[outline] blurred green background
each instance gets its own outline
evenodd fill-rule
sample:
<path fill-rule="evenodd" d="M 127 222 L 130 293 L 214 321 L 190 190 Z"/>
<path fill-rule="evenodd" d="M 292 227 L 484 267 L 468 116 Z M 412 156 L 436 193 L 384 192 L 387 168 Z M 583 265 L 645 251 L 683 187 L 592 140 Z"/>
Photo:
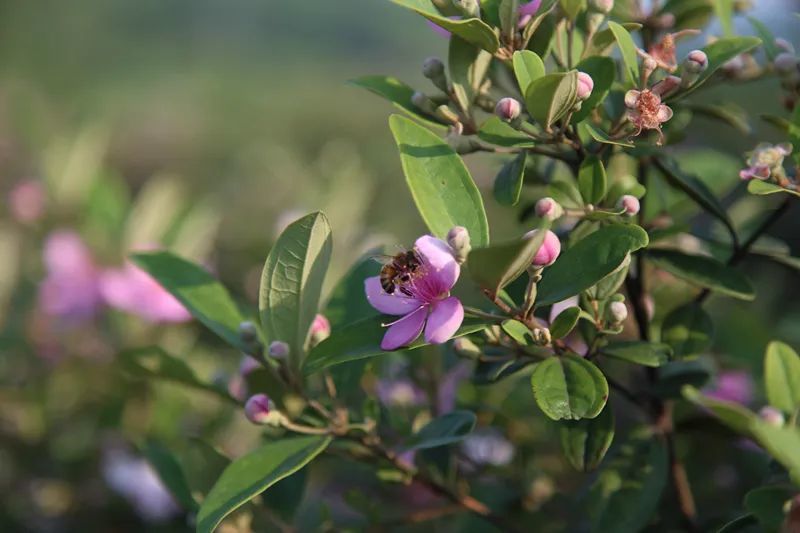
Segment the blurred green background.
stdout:
<path fill-rule="evenodd" d="M 323 208 L 330 217 L 335 237 L 334 266 L 329 282 L 342 275 L 356 257 L 376 244 L 406 244 L 425 230 L 407 191 L 386 119 L 392 107 L 346 81 L 364 74 L 391 74 L 424 91 L 429 88 L 419 69 L 427 55 L 446 56 L 446 41 L 431 31 L 421 18 L 382 0 L 226 0 L 84 0 L 73 2 L 0 1 L 0 190 L 4 195 L 23 178 L 47 182 L 47 217 L 26 228 L 0 218 L 0 493 L 10 494 L 0 510 L 3 530 L 107 530 L 97 524 L 117 524 L 117 530 L 139 530 L 123 501 L 108 501 L 97 474 L 104 451 L 126 438 L 136 443 L 144 433 L 177 442 L 189 431 L 202 434 L 230 424 L 247 437 L 237 441 L 227 434 L 221 438 L 235 450 L 243 450 L 257 434 L 219 406 L 163 385 L 147 388 L 109 370 L 115 350 L 153 339 L 177 353 L 191 352 L 197 372 L 207 378 L 234 370 L 239 359 L 195 327 L 172 328 L 142 324 L 128 316 L 114 315 L 77 333 L 47 330 L 34 314 L 37 285 L 43 275 L 40 247 L 49 230 L 67 227 L 79 230 L 103 264 L 119 264 L 132 245 L 159 242 L 212 267 L 238 298 L 254 304 L 264 258 L 280 227 L 305 212 Z M 757 380 L 765 342 L 774 337 L 800 344 L 800 289 L 795 272 L 772 264 L 753 262 L 746 265 L 761 293 L 754 305 L 713 301 L 712 308 L 719 317 L 715 349 L 731 367 L 748 369 Z M 781 113 L 777 80 L 718 88 L 703 97 L 709 101 L 732 99 L 750 112 L 754 131 L 748 136 L 699 118 L 683 146 L 687 166 L 731 185 L 744 153 L 759 141 L 782 141 L 780 135 L 756 117 L 761 113 Z M 797 20 L 785 15 L 800 8 L 795 1 L 759 0 L 750 14 L 764 21 L 774 33 L 800 45 Z M 524 230 L 511 210 L 499 207 L 487 194 L 487 207 L 495 236 L 511 238 Z M 480 188 L 488 192 L 500 162 L 491 158 L 470 156 L 466 159 Z M 776 232 L 800 256 L 799 211 L 795 207 Z M 54 362 L 36 355 L 43 335 L 69 355 Z M 765 204 L 739 203 L 737 220 L 746 220 Z M 721 149 L 728 157 L 709 158 L 692 150 L 699 145 Z M 737 17 L 737 30 L 752 33 L 745 19 Z M 684 51 L 704 38 L 682 44 Z"/>

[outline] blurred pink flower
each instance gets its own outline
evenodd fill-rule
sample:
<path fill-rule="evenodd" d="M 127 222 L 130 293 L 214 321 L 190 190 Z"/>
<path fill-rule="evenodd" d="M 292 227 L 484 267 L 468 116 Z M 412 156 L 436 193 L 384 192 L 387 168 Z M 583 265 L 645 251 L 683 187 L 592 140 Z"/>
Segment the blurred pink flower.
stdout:
<path fill-rule="evenodd" d="M 452 33 L 432 21 L 427 20 L 427 24 L 433 31 L 439 35 L 444 38 L 449 38 Z M 451 20 L 459 20 L 462 18 L 459 16 L 452 16 L 447 18 Z"/>
<path fill-rule="evenodd" d="M 467 363 L 463 361 L 458 363 L 448 370 L 441 379 L 439 384 L 437 398 L 437 407 L 439 414 L 444 414 L 450 412 L 455 408 L 456 404 L 458 388 L 462 382 L 471 375 L 471 366 Z"/>
<path fill-rule="evenodd" d="M 44 214 L 46 198 L 46 192 L 41 182 L 34 180 L 26 180 L 15 185 L 9 193 L 8 200 L 10 213 L 15 220 L 21 223 L 28 224 L 36 221 Z"/>
<path fill-rule="evenodd" d="M 365 291 L 369 303 L 381 313 L 392 315 L 401 315 L 401 318 L 387 325 L 388 329 L 381 343 L 382 350 L 393 350 L 412 343 L 424 331 L 425 341 L 434 344 L 444 343 L 453 336 L 463 321 L 464 309 L 459 299 L 449 295 L 460 274 L 460 267 L 456 261 L 448 244 L 437 238 L 427 235 L 421 237 L 415 242 L 414 250 L 421 264 L 413 273 L 408 281 L 402 282 L 394 293 L 389 294 L 382 289 L 379 275 L 365 279 Z"/>
<path fill-rule="evenodd" d="M 377 382 L 376 393 L 381 403 L 387 406 L 407 407 L 418 406 L 425 403 L 425 393 L 413 382 L 407 378 L 400 378 L 396 379 L 382 379 Z"/>
<path fill-rule="evenodd" d="M 171 322 L 183 322 L 189 320 L 191 316 L 184 306 L 160 285 L 147 273 L 132 263 L 128 262 L 121 269 L 109 269 L 102 273 L 100 280 L 100 291 L 107 304 L 116 309 L 132 313 L 152 323 Z"/>
<path fill-rule="evenodd" d="M 102 303 L 98 285 L 98 271 L 91 256 L 91 252 L 78 234 L 69 230 L 60 230 L 50 234 L 45 241 L 43 253 L 46 275 L 39 287 L 39 306 L 45 314 L 71 320 L 83 320 L 93 316 Z"/>
<path fill-rule="evenodd" d="M 536 13 L 541 6 L 542 0 L 531 0 L 533 1 L 520 3 L 518 10 L 519 15 L 518 26 L 520 28 L 522 28 L 528 24 L 528 23 Z"/>
<path fill-rule="evenodd" d="M 737 371 L 722 371 L 718 376 L 714 386 L 704 391 L 707 396 L 723 401 L 733 402 L 745 405 L 752 401 L 754 387 L 752 378 L 748 372 L 735 370 Z"/>
<path fill-rule="evenodd" d="M 148 462 L 120 450 L 112 450 L 105 453 L 103 461 L 103 473 L 106 484 L 114 491 L 121 495 L 131 504 L 142 519 L 148 522 L 163 522 L 176 515 L 180 510 L 169 492 Z"/>

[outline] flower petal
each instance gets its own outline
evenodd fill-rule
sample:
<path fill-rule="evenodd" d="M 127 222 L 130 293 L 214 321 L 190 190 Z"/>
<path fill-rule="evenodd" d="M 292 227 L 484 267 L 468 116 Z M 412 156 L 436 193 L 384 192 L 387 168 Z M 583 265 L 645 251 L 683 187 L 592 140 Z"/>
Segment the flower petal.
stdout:
<path fill-rule="evenodd" d="M 422 306 L 390 325 L 381 342 L 381 349 L 388 351 L 397 349 L 404 346 L 408 345 L 418 337 L 422 331 L 428 311 L 428 306 Z"/>
<path fill-rule="evenodd" d="M 379 275 L 365 279 L 365 291 L 368 302 L 378 311 L 385 314 L 396 315 L 405 315 L 417 309 L 423 303 L 416 299 L 408 297 L 398 291 L 394 294 L 389 294 L 384 291 L 381 285 Z"/>
<path fill-rule="evenodd" d="M 657 120 L 662 123 L 667 121 L 671 119 L 673 115 L 672 109 L 666 105 L 661 104 L 658 109 L 657 116 Z"/>
<path fill-rule="evenodd" d="M 415 249 L 422 257 L 427 266 L 432 270 L 431 273 L 436 275 L 436 280 L 441 286 L 438 292 L 447 292 L 454 286 L 460 274 L 460 268 L 453 255 L 451 247 L 445 242 L 428 234 L 417 239 L 415 243 Z"/>
<path fill-rule="evenodd" d="M 447 341 L 454 335 L 463 322 L 464 314 L 464 310 L 462 305 L 458 298 L 452 296 L 442 300 L 438 301 L 432 304 L 432 310 L 428 319 L 425 331 L 425 338 L 428 343 L 439 344 Z"/>
<path fill-rule="evenodd" d="M 638 101 L 641 92 L 637 90 L 630 90 L 626 92 L 624 98 L 624 102 L 626 106 L 630 108 L 634 108 Z"/>

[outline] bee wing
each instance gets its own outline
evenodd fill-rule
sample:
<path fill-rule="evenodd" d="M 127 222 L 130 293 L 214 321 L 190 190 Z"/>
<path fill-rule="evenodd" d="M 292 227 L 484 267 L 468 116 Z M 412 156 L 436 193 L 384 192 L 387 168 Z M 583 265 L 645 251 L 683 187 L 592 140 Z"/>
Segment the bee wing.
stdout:
<path fill-rule="evenodd" d="M 370 260 L 371 259 L 383 265 L 389 264 L 393 262 L 394 256 L 386 254 L 377 254 L 370 256 Z"/>

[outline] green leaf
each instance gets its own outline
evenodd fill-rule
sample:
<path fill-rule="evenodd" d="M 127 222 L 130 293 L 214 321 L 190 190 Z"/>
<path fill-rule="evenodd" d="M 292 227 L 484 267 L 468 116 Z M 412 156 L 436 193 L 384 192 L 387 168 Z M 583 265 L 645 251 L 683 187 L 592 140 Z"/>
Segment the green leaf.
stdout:
<path fill-rule="evenodd" d="M 331 366 L 376 356 L 386 352 L 379 347 L 386 330 L 383 324 L 391 322 L 397 317 L 373 316 L 358 321 L 332 332 L 331 336 L 312 349 L 303 369 L 306 375 L 313 374 Z M 479 320 L 466 318 L 453 337 L 454 338 L 482 330 L 487 324 Z M 421 337 L 403 350 L 412 350 L 427 345 Z"/>
<path fill-rule="evenodd" d="M 578 307 L 570 307 L 563 310 L 552 322 L 549 329 L 553 339 L 560 339 L 568 335 L 577 324 L 581 314 L 581 309 Z"/>
<path fill-rule="evenodd" d="M 748 135 L 753 131 L 748 121 L 747 112 L 742 107 L 730 102 L 724 103 L 692 103 L 686 106 L 690 110 L 695 114 L 718 120 L 734 128 L 739 132 L 743 134 Z"/>
<path fill-rule="evenodd" d="M 731 37 L 734 35 L 733 20 L 733 13 L 734 9 L 733 4 L 733 0 L 712 0 L 715 13 L 719 20 L 722 28 L 724 37 Z"/>
<path fill-rule="evenodd" d="M 187 510 L 193 512 L 197 511 L 198 505 L 191 493 L 190 489 L 181 467 L 177 460 L 171 452 L 159 442 L 150 440 L 145 443 L 142 451 L 164 485 L 177 502 Z"/>
<path fill-rule="evenodd" d="M 293 474 L 310 462 L 330 444 L 332 438 L 319 436 L 303 436 L 283 439 L 269 442 L 256 450 L 232 462 L 225 470 L 203 502 L 197 516 L 197 533 L 212 533 L 224 518 L 245 503 L 283 479 Z"/>
<path fill-rule="evenodd" d="M 616 66 L 614 60 L 608 57 L 596 56 L 584 58 L 576 67 L 576 71 L 588 73 L 591 76 L 594 84 L 591 96 L 581 103 L 581 109 L 574 113 L 572 120 L 576 124 L 588 117 L 592 110 L 603 102 L 612 86 L 616 75 Z"/>
<path fill-rule="evenodd" d="M 238 404 L 236 400 L 230 396 L 228 392 L 222 388 L 202 381 L 198 378 L 193 370 L 183 361 L 169 354 L 159 346 L 126 350 L 118 353 L 118 360 L 124 372 L 137 379 L 160 379 L 180 384 L 200 390 L 212 393 L 228 401 Z"/>
<path fill-rule="evenodd" d="M 589 491 L 589 513 L 593 532 L 635 533 L 644 531 L 656 512 L 668 479 L 668 456 L 662 439 L 651 437 L 647 438 L 635 438 L 624 445 L 621 449 L 600 473 Z"/>
<path fill-rule="evenodd" d="M 613 21 L 609 21 L 608 26 L 619 46 L 625 68 L 626 75 L 630 85 L 637 86 L 639 82 L 639 77 L 638 58 L 636 50 L 636 46 L 629 32 L 621 25 Z"/>
<path fill-rule="evenodd" d="M 579 169 L 578 178 L 579 189 L 586 204 L 599 204 L 605 196 L 607 189 L 607 178 L 605 169 L 602 162 L 595 156 L 589 156 L 584 160 Z"/>
<path fill-rule="evenodd" d="M 761 44 L 761 40 L 756 37 L 751 37 L 733 37 L 720 39 L 710 44 L 702 49 L 706 54 L 708 58 L 708 67 L 700 75 L 696 82 L 686 90 L 679 93 L 677 98 L 682 98 L 694 91 L 704 83 L 725 63 L 738 55 L 751 50 Z"/>
<path fill-rule="evenodd" d="M 745 495 L 744 502 L 745 509 L 750 513 L 756 517 L 758 521 L 765 531 L 776 531 L 780 530 L 785 518 L 784 508 L 786 503 L 796 495 L 797 491 L 790 486 L 774 485 L 776 486 L 766 486 L 757 488 L 750 491 Z"/>
<path fill-rule="evenodd" d="M 211 275 L 205 269 L 168 252 L 135 253 L 131 258 L 137 265 L 147 272 L 161 285 L 185 306 L 194 317 L 228 343 L 240 349 L 245 349 L 238 332 L 240 323 L 245 320 L 227 290 Z"/>
<path fill-rule="evenodd" d="M 414 93 L 414 89 L 394 77 L 379 75 L 365 76 L 354 79 L 348 81 L 349 84 L 363 88 L 393 103 L 394 106 L 420 121 L 431 127 L 444 131 L 447 127 L 436 121 L 424 113 L 412 103 L 412 97 Z"/>
<path fill-rule="evenodd" d="M 537 232 L 532 238 L 524 239 L 483 248 L 475 248 L 470 252 L 467 262 L 470 276 L 478 283 L 481 288 L 489 290 L 495 294 L 522 274 L 530 265 L 539 248 L 543 242 L 550 224 L 548 221 L 542 221 Z"/>
<path fill-rule="evenodd" d="M 742 515 L 728 522 L 715 532 L 718 533 L 736 533 L 749 532 L 753 531 L 750 526 L 756 526 L 758 523 L 755 517 L 748 513 L 749 514 Z"/>
<path fill-rule="evenodd" d="M 580 13 L 586 9 L 586 0 L 560 0 L 560 3 L 565 15 L 571 20 L 574 21 Z"/>
<path fill-rule="evenodd" d="M 672 398 L 681 396 L 686 385 L 694 387 L 702 387 L 710 380 L 713 373 L 713 369 L 707 361 L 703 359 L 695 359 L 683 361 L 672 361 L 661 367 L 658 373 L 658 378 L 652 389 L 655 394 L 665 398 Z"/>
<path fill-rule="evenodd" d="M 687 282 L 703 287 L 722 294 L 749 301 L 755 298 L 754 289 L 747 277 L 735 268 L 726 265 L 712 258 L 698 255 L 689 255 L 677 250 L 659 250 L 649 250 L 647 254 L 648 259 L 660 268 Z"/>
<path fill-rule="evenodd" d="M 703 353 L 710 346 L 713 335 L 713 323 L 710 316 L 704 311 L 701 305 L 694 303 L 690 303 L 672 310 L 664 319 L 661 328 L 661 340 L 671 346 L 675 358 L 684 358 Z"/>
<path fill-rule="evenodd" d="M 500 0 L 498 14 L 500 21 L 500 26 L 504 36 L 508 42 L 512 42 L 513 38 L 516 33 L 519 16 L 519 0 Z"/>
<path fill-rule="evenodd" d="M 579 123 L 579 129 L 587 134 L 596 141 L 604 144 L 608 144 L 631 148 L 635 145 L 622 139 L 613 139 L 606 133 L 593 125 L 586 122 Z"/>
<path fill-rule="evenodd" d="M 525 95 L 530 84 L 535 80 L 540 78 L 545 75 L 545 67 L 543 61 L 536 53 L 526 50 L 513 52 L 513 69 L 522 95 Z"/>
<path fill-rule="evenodd" d="M 660 343 L 637 341 L 617 341 L 610 343 L 601 349 L 602 354 L 610 357 L 645 366 L 652 367 L 658 367 L 664 365 L 670 360 L 672 353 L 670 346 Z"/>
<path fill-rule="evenodd" d="M 768 59 L 771 61 L 780 53 L 780 50 L 775 43 L 775 38 L 773 34 L 766 25 L 757 19 L 748 16 L 747 19 L 755 30 L 762 43 L 763 47 Z"/>
<path fill-rule="evenodd" d="M 259 306 L 262 326 L 268 341 L 284 341 L 290 346 L 289 362 L 294 370 L 300 369 L 306 350 L 311 324 L 318 311 L 322 286 L 332 251 L 331 230 L 326 217 L 320 211 L 303 217 L 289 225 L 279 237 L 266 260 L 261 279 Z"/>
<path fill-rule="evenodd" d="M 580 293 L 588 289 L 619 268 L 626 259 L 627 255 L 647 245 L 648 241 L 647 233 L 639 226 L 615 224 L 603 227 L 578 242 L 562 253 L 555 263 L 546 269 L 538 286 L 537 305 L 546 305 L 555 303 Z"/>
<path fill-rule="evenodd" d="M 608 397 L 608 384 L 601 371 L 592 362 L 573 354 L 562 356 L 553 356 L 535 365 L 531 378 L 531 383 L 536 403 L 548 417 L 554 420 L 574 420 L 597 417 L 605 405 Z"/>
<path fill-rule="evenodd" d="M 495 198 L 500 204 L 510 206 L 516 205 L 519 201 L 523 184 L 526 159 L 526 152 L 522 150 L 519 154 L 505 164 L 495 179 L 493 191 Z"/>
<path fill-rule="evenodd" d="M 448 57 L 448 67 L 453 93 L 461 109 L 469 113 L 476 95 L 486 76 L 492 55 L 457 36 L 450 39 Z"/>
<path fill-rule="evenodd" d="M 490 26 L 477 18 L 471 18 L 459 20 L 452 20 L 440 15 L 431 0 L 391 0 L 396 4 L 411 9 L 451 33 L 491 53 L 495 52 L 499 47 L 499 39 Z"/>
<path fill-rule="evenodd" d="M 774 340 L 767 346 L 764 364 L 764 373 L 765 387 L 769 404 L 787 413 L 794 413 L 800 406 L 800 357 L 789 345 Z"/>
<path fill-rule="evenodd" d="M 577 101 L 577 71 L 549 74 L 533 80 L 529 85 L 525 95 L 526 108 L 532 117 L 541 124 L 544 129 L 549 130 L 552 124 L 563 116 L 574 107 Z"/>
<path fill-rule="evenodd" d="M 462 160 L 450 146 L 428 130 L 408 119 L 397 115 L 391 115 L 389 123 L 400 152 L 403 170 L 417 208 L 428 227 L 435 236 L 445 238 L 449 230 L 455 226 L 464 226 L 469 232 L 473 246 L 486 246 L 489 242 L 489 230 L 481 195 Z"/>
<path fill-rule="evenodd" d="M 785 193 L 797 196 L 800 196 L 800 191 L 782 187 L 774 183 L 757 179 L 753 179 L 748 182 L 747 189 L 751 194 L 758 195 L 768 195 L 776 193 Z"/>
<path fill-rule="evenodd" d="M 509 319 L 502 322 L 501 327 L 505 333 L 521 346 L 527 346 L 532 344 L 533 340 L 531 332 L 527 326 L 518 320 Z"/>
<path fill-rule="evenodd" d="M 583 199 L 577 187 L 575 186 L 571 177 L 567 177 L 562 175 L 555 178 L 547 187 L 547 193 L 563 206 L 569 208 L 583 208 Z"/>
<path fill-rule="evenodd" d="M 592 39 L 590 44 L 585 51 L 585 56 L 607 55 L 611 46 L 617 41 L 614 33 L 609 27 L 596 33 Z M 629 32 L 639 31 L 643 26 L 638 23 L 623 23 L 622 26 L 624 28 Z"/>
<path fill-rule="evenodd" d="M 615 422 L 612 408 L 606 407 L 596 418 L 573 421 L 564 421 L 559 424 L 559 433 L 563 452 L 571 465 L 579 471 L 588 472 L 598 467 L 612 443 L 615 432 Z"/>
<path fill-rule="evenodd" d="M 433 419 L 409 439 L 405 446 L 406 450 L 428 449 L 453 444 L 462 440 L 475 429 L 476 417 L 474 413 L 463 410 L 455 410 Z"/>
<path fill-rule="evenodd" d="M 478 137 L 484 141 L 500 146 L 507 147 L 519 147 L 524 148 L 536 146 L 534 140 L 529 136 L 517 130 L 496 116 L 492 116 L 483 123 L 478 132 Z"/>

